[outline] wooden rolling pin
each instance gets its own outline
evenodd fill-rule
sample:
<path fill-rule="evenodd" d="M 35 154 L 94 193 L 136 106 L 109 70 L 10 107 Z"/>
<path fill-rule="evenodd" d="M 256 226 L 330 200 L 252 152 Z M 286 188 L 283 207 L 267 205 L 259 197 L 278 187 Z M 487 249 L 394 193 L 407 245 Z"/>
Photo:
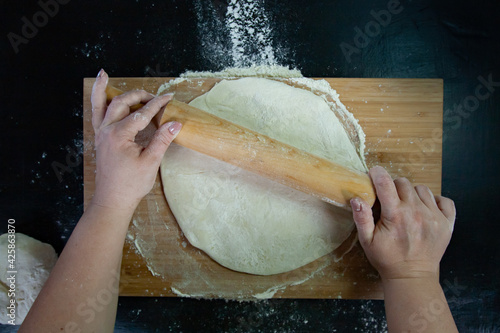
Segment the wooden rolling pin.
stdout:
<path fill-rule="evenodd" d="M 345 208 L 350 208 L 350 200 L 354 197 L 360 197 L 372 206 L 376 197 L 371 180 L 366 173 L 355 171 L 311 154 L 210 114 L 181 102 L 172 99 L 165 108 L 161 118 L 159 116 L 158 126 L 170 121 L 178 121 L 184 125 L 174 141 L 180 145 L 245 169 L 319 198 L 326 202 Z M 116 93 L 118 89 L 113 88 L 109 91 Z"/>

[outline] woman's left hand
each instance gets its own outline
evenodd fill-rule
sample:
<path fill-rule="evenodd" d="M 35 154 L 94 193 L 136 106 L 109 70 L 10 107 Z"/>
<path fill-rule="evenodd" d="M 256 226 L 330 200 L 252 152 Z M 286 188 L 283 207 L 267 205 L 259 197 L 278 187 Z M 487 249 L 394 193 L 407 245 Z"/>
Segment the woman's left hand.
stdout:
<path fill-rule="evenodd" d="M 114 98 L 108 107 L 106 101 L 106 88 L 109 76 L 101 69 L 94 84 L 91 98 L 92 106 L 92 122 L 95 134 L 96 159 L 97 163 L 96 178 L 96 191 L 91 203 L 113 209 L 135 209 L 140 201 L 153 187 L 161 161 L 168 147 L 180 130 L 182 125 L 176 122 L 166 123 L 157 130 L 148 146 L 144 147 L 135 142 L 135 138 L 138 133 L 149 125 L 152 119 L 171 99 L 171 95 L 165 95 L 157 97 L 143 90 L 131 91 Z M 131 114 L 130 107 L 144 102 L 145 106 Z"/>

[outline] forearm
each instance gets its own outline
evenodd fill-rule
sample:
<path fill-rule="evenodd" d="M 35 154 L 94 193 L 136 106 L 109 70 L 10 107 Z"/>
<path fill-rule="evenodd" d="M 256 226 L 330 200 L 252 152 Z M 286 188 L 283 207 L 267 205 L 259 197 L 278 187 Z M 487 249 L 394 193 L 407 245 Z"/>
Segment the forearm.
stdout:
<path fill-rule="evenodd" d="M 389 332 L 458 332 L 456 327 L 445 297 L 437 277 L 430 278 L 396 279 L 383 281 L 385 300 L 386 313 Z"/>
<path fill-rule="evenodd" d="M 19 332 L 48 332 L 65 330 L 69 331 L 82 332 L 112 332 L 115 319 L 119 285 L 121 258 L 128 225 L 133 213 L 132 209 L 117 211 L 91 204 L 78 223 L 52 272 L 22 326 Z"/>

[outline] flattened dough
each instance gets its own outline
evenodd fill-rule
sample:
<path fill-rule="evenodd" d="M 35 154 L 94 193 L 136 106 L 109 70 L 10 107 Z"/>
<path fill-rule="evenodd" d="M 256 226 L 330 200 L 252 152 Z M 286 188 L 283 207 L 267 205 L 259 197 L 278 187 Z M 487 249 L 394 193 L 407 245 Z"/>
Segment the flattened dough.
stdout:
<path fill-rule="evenodd" d="M 41 290 L 57 260 L 57 255 L 53 247 L 49 244 L 43 243 L 33 238 L 18 232 L 15 235 L 15 252 L 16 288 L 15 292 L 16 310 L 16 325 L 22 324 L 36 298 Z M 5 256 L 0 262 L 0 324 L 7 324 L 11 318 L 7 316 L 9 314 L 7 307 L 10 303 L 9 292 L 9 288 L 10 282 L 6 279 L 11 275 L 6 273 L 11 270 L 8 266 L 7 257 L 7 252 L 9 241 L 8 233 L 6 233 L 0 236 L 0 248 L 4 250 Z"/>
<path fill-rule="evenodd" d="M 261 275 L 269 275 L 289 271 L 309 263 L 337 248 L 350 234 L 354 226 L 350 212 L 325 203 L 318 199 L 202 154 L 173 144 L 164 157 L 161 167 L 162 180 L 167 201 L 183 232 L 192 245 L 202 250 L 223 266 L 238 271 Z M 309 91 L 293 87 L 281 82 L 259 78 L 245 78 L 236 80 L 223 80 L 207 93 L 193 100 L 190 104 L 220 117 L 301 149 L 360 171 L 365 171 L 364 164 L 340 122 L 324 100 Z"/>

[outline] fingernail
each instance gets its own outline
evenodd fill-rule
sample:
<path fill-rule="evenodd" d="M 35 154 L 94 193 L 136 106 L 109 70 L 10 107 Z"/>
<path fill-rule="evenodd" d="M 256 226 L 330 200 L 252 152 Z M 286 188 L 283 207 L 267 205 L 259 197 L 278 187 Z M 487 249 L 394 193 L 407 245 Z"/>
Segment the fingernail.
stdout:
<path fill-rule="evenodd" d="M 179 133 L 182 127 L 182 124 L 174 121 L 175 122 L 170 122 L 167 124 L 168 130 L 171 134 L 175 136 L 176 135 Z"/>
<path fill-rule="evenodd" d="M 97 77 L 98 78 L 102 77 L 102 76 L 104 73 L 104 69 L 101 69 L 98 74 Z"/>
<path fill-rule="evenodd" d="M 358 212 L 362 211 L 362 204 L 358 198 L 354 198 L 350 200 L 351 206 L 356 212 Z"/>
<path fill-rule="evenodd" d="M 174 97 L 174 94 L 172 93 L 167 93 L 169 94 L 164 94 L 159 97 L 166 98 L 170 98 L 171 101 Z"/>

